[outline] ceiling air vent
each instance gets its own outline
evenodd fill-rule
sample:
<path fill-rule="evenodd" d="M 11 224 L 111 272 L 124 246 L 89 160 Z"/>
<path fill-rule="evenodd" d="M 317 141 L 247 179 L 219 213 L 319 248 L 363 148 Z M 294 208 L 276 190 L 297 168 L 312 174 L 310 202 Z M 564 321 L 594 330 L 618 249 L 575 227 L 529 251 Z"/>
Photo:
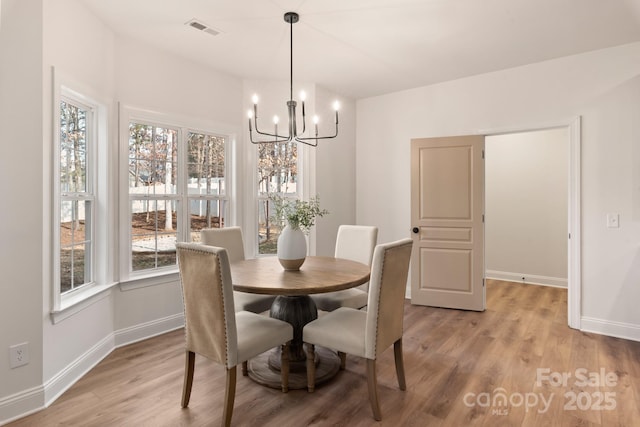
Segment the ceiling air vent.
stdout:
<path fill-rule="evenodd" d="M 220 31 L 214 29 L 201 21 L 198 20 L 194 18 L 186 23 L 184 24 L 190 26 L 198 30 L 203 31 L 211 35 L 215 36 L 221 33 L 220 32 Z"/>

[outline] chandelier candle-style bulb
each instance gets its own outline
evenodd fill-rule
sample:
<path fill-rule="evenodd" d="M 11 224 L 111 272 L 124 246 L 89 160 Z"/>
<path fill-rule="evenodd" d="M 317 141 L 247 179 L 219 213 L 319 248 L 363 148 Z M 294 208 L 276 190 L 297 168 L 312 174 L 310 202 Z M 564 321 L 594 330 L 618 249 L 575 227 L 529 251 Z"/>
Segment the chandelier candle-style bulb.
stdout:
<path fill-rule="evenodd" d="M 334 105 L 335 110 L 335 131 L 332 135 L 322 136 L 318 136 L 318 122 L 317 117 L 314 117 L 315 131 L 315 135 L 308 137 L 304 136 L 306 129 L 306 113 L 305 106 L 306 94 L 301 92 L 299 98 L 301 103 L 302 113 L 302 131 L 298 133 L 299 129 L 296 122 L 296 108 L 297 104 L 293 97 L 293 24 L 299 22 L 299 15 L 294 12 L 288 12 L 284 14 L 284 20 L 290 27 L 290 96 L 287 102 L 288 118 L 288 135 L 280 135 L 278 132 L 278 120 L 274 116 L 275 133 L 261 132 L 258 127 L 258 108 L 257 110 L 258 97 L 255 93 L 252 98 L 253 104 L 253 115 L 249 110 L 249 132 L 250 140 L 253 144 L 281 142 L 298 142 L 313 146 L 317 146 L 318 140 L 335 138 L 338 134 L 338 111 L 339 105 L 336 101 Z M 257 134 L 267 138 L 264 139 L 254 139 L 253 129 Z M 253 118 L 253 126 L 251 123 Z"/>

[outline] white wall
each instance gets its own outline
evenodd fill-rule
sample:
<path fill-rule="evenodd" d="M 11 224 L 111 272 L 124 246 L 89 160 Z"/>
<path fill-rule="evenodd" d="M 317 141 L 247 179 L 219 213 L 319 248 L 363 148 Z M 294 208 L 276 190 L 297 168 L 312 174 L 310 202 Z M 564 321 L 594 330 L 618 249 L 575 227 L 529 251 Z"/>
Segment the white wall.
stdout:
<path fill-rule="evenodd" d="M 316 232 L 316 251 L 317 255 L 333 256 L 335 249 L 335 244 L 338 227 L 342 224 L 355 224 L 355 132 L 356 126 L 355 101 L 342 97 L 318 87 L 316 91 L 316 102 L 317 114 L 323 118 L 325 122 L 333 123 L 333 117 L 334 113 L 331 107 L 334 100 L 338 99 L 340 103 L 339 118 L 339 133 L 337 139 L 321 140 L 316 151 L 316 192 L 320 198 L 322 207 L 327 209 L 331 214 L 317 220 Z M 332 126 L 328 126 L 326 132 L 333 133 Z"/>
<path fill-rule="evenodd" d="M 561 122 L 568 123 L 578 115 L 583 116 L 582 149 L 582 304 L 583 326 L 591 330 L 598 328 L 640 340 L 640 314 L 636 303 L 640 298 L 640 260 L 638 256 L 638 238 L 640 231 L 636 207 L 639 194 L 637 139 L 640 98 L 636 76 L 640 75 L 640 42 L 473 77 L 357 101 L 356 166 L 357 222 L 379 224 L 381 241 L 408 236 L 410 224 L 409 169 L 410 138 L 468 134 L 490 134 L 502 130 L 533 129 Z M 605 213 L 610 211 L 621 213 L 621 228 L 617 230 L 605 228 Z M 394 173 L 379 174 L 382 169 Z M 382 194 L 386 203 L 380 204 Z"/>
<path fill-rule="evenodd" d="M 42 0 L 16 1 L 3 0 L 0 29 L 0 144 L 2 148 L 0 159 L 0 182 L 3 198 L 0 216 L 0 269 L 2 276 L 0 283 L 0 378 L 0 399 L 22 391 L 34 389 L 42 383 L 42 317 L 41 308 L 43 296 L 43 222 L 41 213 L 43 209 L 42 191 L 43 181 L 42 165 L 45 160 L 42 153 L 43 133 L 42 86 Z M 9 346 L 29 341 L 30 364 L 14 369 L 9 368 Z M 17 414 L 40 402 L 36 399 L 25 398 L 8 402 L 4 405 L 5 413 L 0 410 L 0 416 Z M 13 209 L 25 203 L 29 203 L 29 209 Z M 17 175 L 21 177 L 21 186 L 15 185 Z M 22 24 L 30 21 L 28 27 Z"/>
<path fill-rule="evenodd" d="M 488 136 L 485 140 L 485 252 L 486 277 L 567 287 L 568 187 L 568 153 L 569 135 L 568 128 Z"/>

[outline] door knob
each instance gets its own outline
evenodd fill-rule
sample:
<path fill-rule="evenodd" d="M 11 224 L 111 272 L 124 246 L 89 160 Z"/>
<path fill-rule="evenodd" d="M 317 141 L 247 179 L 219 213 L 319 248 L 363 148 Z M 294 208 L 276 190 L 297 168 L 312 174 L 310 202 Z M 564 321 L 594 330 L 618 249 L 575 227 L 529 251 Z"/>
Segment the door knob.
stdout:
<path fill-rule="evenodd" d="M 412 230 L 412 232 L 416 234 L 419 233 L 419 228 L 417 227 L 413 227 Z"/>

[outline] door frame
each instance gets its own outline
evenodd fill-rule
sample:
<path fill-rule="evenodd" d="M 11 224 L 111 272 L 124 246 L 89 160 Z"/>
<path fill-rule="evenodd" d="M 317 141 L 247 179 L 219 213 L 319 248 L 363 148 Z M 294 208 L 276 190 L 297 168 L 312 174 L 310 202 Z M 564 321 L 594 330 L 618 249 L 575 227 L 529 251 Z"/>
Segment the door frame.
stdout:
<path fill-rule="evenodd" d="M 567 246 L 568 254 L 567 308 L 568 314 L 568 326 L 575 329 L 581 329 L 581 195 L 581 116 L 557 122 L 546 123 L 531 127 L 519 127 L 481 130 L 477 134 L 486 136 L 493 136 L 562 128 L 567 128 L 569 132 L 568 196 L 568 242 Z"/>

